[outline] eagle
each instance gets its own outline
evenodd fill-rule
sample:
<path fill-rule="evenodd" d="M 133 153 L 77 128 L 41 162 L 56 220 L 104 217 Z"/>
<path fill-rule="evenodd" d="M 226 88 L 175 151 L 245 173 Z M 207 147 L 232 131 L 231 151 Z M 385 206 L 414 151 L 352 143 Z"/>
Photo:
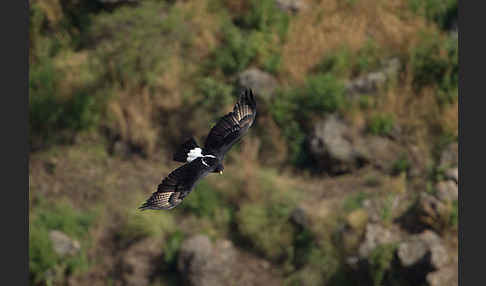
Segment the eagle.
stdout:
<path fill-rule="evenodd" d="M 173 160 L 184 163 L 186 163 L 170 173 L 162 181 L 157 187 L 157 191 L 153 193 L 148 200 L 139 207 L 140 210 L 166 210 L 171 209 L 179 205 L 183 200 L 192 190 L 199 181 L 210 173 L 223 173 L 223 159 L 228 150 L 246 134 L 255 121 L 256 113 L 256 103 L 253 91 L 249 88 L 244 88 L 241 92 L 237 102 L 232 111 L 220 118 L 216 124 L 210 131 L 207 137 L 203 148 L 199 147 L 194 138 L 192 137 L 181 145 L 174 154 Z"/>

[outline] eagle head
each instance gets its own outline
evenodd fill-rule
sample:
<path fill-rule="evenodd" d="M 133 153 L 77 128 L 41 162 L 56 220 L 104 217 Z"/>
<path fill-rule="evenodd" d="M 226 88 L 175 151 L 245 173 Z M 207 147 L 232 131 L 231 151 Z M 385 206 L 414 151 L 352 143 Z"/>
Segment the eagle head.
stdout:
<path fill-rule="evenodd" d="M 216 173 L 223 174 L 224 167 L 222 163 L 220 161 L 215 168 L 213 172 Z"/>

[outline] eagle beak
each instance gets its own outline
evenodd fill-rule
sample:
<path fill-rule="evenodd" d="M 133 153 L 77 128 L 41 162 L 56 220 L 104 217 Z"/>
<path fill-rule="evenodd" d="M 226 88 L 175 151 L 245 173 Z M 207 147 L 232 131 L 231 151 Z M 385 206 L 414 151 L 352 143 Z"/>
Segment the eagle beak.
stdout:
<path fill-rule="evenodd" d="M 222 175 L 223 173 L 223 171 L 219 171 L 219 174 Z"/>

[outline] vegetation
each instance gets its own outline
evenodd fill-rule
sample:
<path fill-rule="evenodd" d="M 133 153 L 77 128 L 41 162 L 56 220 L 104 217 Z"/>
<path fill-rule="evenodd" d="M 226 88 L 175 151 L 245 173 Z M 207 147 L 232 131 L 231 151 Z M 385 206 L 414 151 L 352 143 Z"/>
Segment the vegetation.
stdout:
<path fill-rule="evenodd" d="M 140 1 L 134 4 L 87 1 L 32 0 L 30 5 L 29 108 L 31 154 L 30 164 L 29 271 L 34 285 L 77 283 L 126 284 L 123 276 L 125 254 L 150 240 L 159 243 L 151 258 L 161 266 L 148 275 L 151 285 L 176 285 L 182 280 L 178 276 L 178 256 L 183 240 L 195 234 L 205 234 L 213 240 L 226 239 L 248 257 L 266 260 L 285 285 L 354 285 L 357 273 L 364 272 L 374 285 L 393 285 L 395 271 L 393 261 L 397 245 L 387 244 L 376 247 L 358 271 L 349 266 L 350 256 L 355 258 L 373 212 L 384 227 L 396 226 L 399 211 L 423 191 L 437 196 L 436 184 L 445 179 L 446 168 L 438 168 L 444 149 L 458 139 L 458 39 L 448 30 L 457 19 L 457 0 L 415 0 L 383 1 L 378 5 L 364 1 L 307 1 L 308 7 L 298 12 L 283 11 L 273 0 Z M 192 134 L 200 143 L 217 119 L 232 108 L 238 93 L 238 74 L 249 68 L 257 68 L 274 77 L 279 86 L 264 97 L 257 92 L 258 118 L 247 137 L 226 155 L 224 175 L 211 175 L 201 181 L 180 206 L 169 212 L 136 211 L 137 204 L 149 195 L 161 178 L 179 164 L 170 161 L 173 150 Z M 357 163 L 347 172 L 329 175 L 320 166 L 335 163 L 333 158 L 320 158 L 312 153 L 311 145 L 316 123 L 333 113 L 346 121 L 348 129 L 342 138 L 351 144 Z M 392 83 L 367 94 L 349 96 L 348 83 L 384 68 L 392 57 L 399 60 L 401 67 Z M 55 253 L 49 233 L 56 229 L 81 242 L 81 250 L 77 255 L 62 257 Z M 441 214 L 441 235 L 458 232 L 458 201 L 452 201 Z M 398 148 L 392 155 L 374 156 L 369 141 L 381 136 L 380 140 Z"/>
<path fill-rule="evenodd" d="M 370 118 L 370 120 L 368 128 L 369 132 L 374 135 L 386 136 L 390 135 L 393 129 L 394 125 L 394 117 L 390 114 L 376 114 Z"/>
<path fill-rule="evenodd" d="M 29 253 L 30 259 L 29 268 L 33 281 L 37 282 L 53 278 L 48 275 L 47 271 L 58 269 L 58 274 L 69 273 L 73 273 L 87 269 L 89 265 L 85 253 L 82 252 L 73 256 L 61 257 L 55 253 L 49 235 L 49 231 L 54 230 L 62 231 L 71 237 L 82 241 L 82 247 L 88 247 L 88 231 L 95 217 L 95 213 L 82 213 L 73 209 L 69 204 L 60 203 L 48 206 L 47 202 L 41 202 L 34 213 L 31 216 L 29 231 Z"/>

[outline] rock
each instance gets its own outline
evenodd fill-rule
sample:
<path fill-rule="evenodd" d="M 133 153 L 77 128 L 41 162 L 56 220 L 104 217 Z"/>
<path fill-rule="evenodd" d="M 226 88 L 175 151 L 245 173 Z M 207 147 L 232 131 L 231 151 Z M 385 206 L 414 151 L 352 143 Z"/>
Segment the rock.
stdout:
<path fill-rule="evenodd" d="M 441 154 L 440 159 L 439 168 L 445 169 L 458 166 L 458 144 L 456 143 L 452 143 L 445 147 Z"/>
<path fill-rule="evenodd" d="M 214 286 L 223 285 L 228 285 L 228 281 L 235 285 L 280 285 L 281 281 L 277 278 L 273 277 L 270 272 L 270 264 L 265 261 L 240 252 L 236 250 L 230 241 L 226 240 L 222 240 L 216 241 L 213 245 L 207 236 L 201 235 L 196 235 L 184 241 L 181 247 L 178 259 L 178 269 L 185 281 L 189 285 L 196 285 L 201 286 L 210 285 Z"/>
<path fill-rule="evenodd" d="M 268 99 L 271 97 L 273 92 L 278 85 L 277 80 L 270 74 L 266 72 L 260 70 L 256 68 L 250 68 L 241 72 L 238 76 L 238 85 L 251 88 L 256 94 L 258 96 Z"/>
<path fill-rule="evenodd" d="M 445 265 L 449 260 L 447 251 L 442 243 L 441 238 L 434 232 L 429 230 L 425 230 L 422 234 L 419 235 L 419 239 L 423 240 L 426 244 L 431 254 L 430 260 L 431 264 L 435 269 L 439 269 Z"/>
<path fill-rule="evenodd" d="M 356 138 L 354 142 L 354 149 L 357 157 L 386 172 L 392 172 L 395 163 L 400 157 L 404 152 L 404 148 L 397 143 L 387 138 L 379 136 L 374 136 L 370 135 L 370 136 Z"/>
<path fill-rule="evenodd" d="M 426 276 L 426 280 L 430 286 L 457 286 L 458 284 L 458 273 L 457 264 L 452 264 L 451 266 L 445 267 L 433 272 L 431 272 Z"/>
<path fill-rule="evenodd" d="M 64 233 L 60 231 L 56 230 L 53 230 L 49 232 L 49 239 L 51 240 L 53 247 L 54 252 L 63 257 L 64 256 L 68 256 L 73 255 L 79 252 L 80 248 L 80 243 L 76 240 L 72 239 Z"/>
<path fill-rule="evenodd" d="M 309 224 L 310 222 L 307 214 L 303 208 L 299 206 L 300 207 L 295 208 L 290 217 L 292 221 L 293 222 L 297 225 L 303 227 L 301 228 L 305 228 L 309 227 Z"/>
<path fill-rule="evenodd" d="M 440 231 L 447 226 L 447 222 L 450 215 L 450 204 L 446 203 L 435 196 L 427 193 L 420 193 L 420 194 L 415 204 L 396 220 L 401 226 L 404 229 L 411 233 L 420 233 L 427 229 L 434 229 Z"/>
<path fill-rule="evenodd" d="M 384 68 L 378 71 L 369 73 L 354 80 L 346 84 L 346 93 L 350 96 L 361 94 L 365 94 L 376 93 L 380 87 L 384 85 L 387 81 L 396 76 L 401 66 L 400 62 L 397 58 L 393 58 L 386 64 Z"/>
<path fill-rule="evenodd" d="M 126 142 L 122 141 L 116 141 L 113 145 L 112 150 L 112 154 L 113 156 L 117 156 L 125 158 L 129 156 L 131 152 L 130 147 Z"/>
<path fill-rule="evenodd" d="M 435 233 L 429 230 L 426 230 L 420 234 L 411 236 L 410 238 L 399 245 L 397 253 L 399 259 L 402 265 L 406 267 L 410 267 L 419 263 L 422 262 L 429 264 L 432 269 L 439 269 L 448 262 L 448 255 L 446 250 L 441 241 L 440 237 Z"/>
<path fill-rule="evenodd" d="M 216 276 L 211 273 L 217 270 L 215 264 L 217 261 L 211 258 L 213 250 L 212 245 L 208 237 L 203 235 L 198 235 L 183 242 L 178 259 L 178 269 L 180 273 L 182 273 L 185 278 L 190 285 L 222 285 L 221 276 L 226 276 L 223 272 Z M 222 270 L 227 270 L 224 266 Z M 223 277 L 223 279 L 227 277 Z"/>
<path fill-rule="evenodd" d="M 458 169 L 457 167 L 455 168 L 451 168 L 445 171 L 444 175 L 446 180 L 451 180 L 458 184 L 458 180 L 459 176 L 458 173 Z"/>
<path fill-rule="evenodd" d="M 439 221 L 441 216 L 447 211 L 446 205 L 437 198 L 429 194 L 422 193 L 419 198 L 418 205 L 418 213 L 420 222 L 430 226 L 434 227 L 435 222 Z"/>
<path fill-rule="evenodd" d="M 366 227 L 365 236 L 364 240 L 361 244 L 358 251 L 360 258 L 367 258 L 376 247 L 380 245 L 385 244 L 396 242 L 399 238 L 397 233 L 395 233 L 390 230 L 385 228 L 379 224 L 375 224 L 369 223 Z"/>
<path fill-rule="evenodd" d="M 310 152 L 319 165 L 320 169 L 325 170 L 333 174 L 338 174 L 347 173 L 362 167 L 366 164 L 371 164 L 378 168 L 388 172 L 392 172 L 395 163 L 406 150 L 396 142 L 385 137 L 369 135 L 361 135 L 353 131 L 349 125 L 334 114 L 330 114 L 322 120 L 315 123 L 312 134 L 309 139 L 309 146 Z"/>
<path fill-rule="evenodd" d="M 448 180 L 450 181 L 442 181 L 438 183 L 437 183 L 436 187 L 437 191 L 437 195 L 438 199 L 444 202 L 451 202 L 455 200 L 458 200 L 458 185 L 453 181 Z"/>
<path fill-rule="evenodd" d="M 124 285 L 150 285 L 150 278 L 156 273 L 162 262 L 158 263 L 156 262 L 162 258 L 162 247 L 160 242 L 151 238 L 146 238 L 130 246 L 124 253 L 120 262 L 122 280 L 124 281 Z"/>
<path fill-rule="evenodd" d="M 283 11 L 288 12 L 297 13 L 303 9 L 307 8 L 305 1 L 301 0 L 276 0 L 275 2 L 278 8 Z"/>
<path fill-rule="evenodd" d="M 398 248 L 397 254 L 400 261 L 403 266 L 409 267 L 417 263 L 422 259 L 423 259 L 427 252 L 428 251 L 426 243 L 420 240 L 416 239 L 414 240 L 406 241 L 401 243 Z"/>
<path fill-rule="evenodd" d="M 333 114 L 328 116 L 322 121 L 318 121 L 314 127 L 314 132 L 310 140 L 310 151 L 318 160 L 322 168 L 333 173 L 337 173 L 346 172 L 353 168 L 358 164 L 360 157 L 358 152 L 356 152 L 354 147 L 350 140 L 350 128 L 343 121 Z"/>

